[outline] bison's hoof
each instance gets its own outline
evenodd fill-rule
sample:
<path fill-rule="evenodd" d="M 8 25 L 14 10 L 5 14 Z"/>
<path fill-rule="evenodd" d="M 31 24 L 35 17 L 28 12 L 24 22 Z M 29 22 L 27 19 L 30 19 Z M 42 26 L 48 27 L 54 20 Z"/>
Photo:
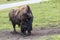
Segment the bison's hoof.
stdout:
<path fill-rule="evenodd" d="M 23 37 L 27 36 L 26 33 L 21 33 L 21 34 Z"/>
<path fill-rule="evenodd" d="M 27 35 L 30 36 L 31 35 L 31 31 L 28 31 Z"/>
<path fill-rule="evenodd" d="M 30 36 L 31 34 L 32 33 L 28 33 L 27 36 Z"/>
<path fill-rule="evenodd" d="M 10 33 L 14 34 L 17 34 L 19 32 L 14 31 Z"/>

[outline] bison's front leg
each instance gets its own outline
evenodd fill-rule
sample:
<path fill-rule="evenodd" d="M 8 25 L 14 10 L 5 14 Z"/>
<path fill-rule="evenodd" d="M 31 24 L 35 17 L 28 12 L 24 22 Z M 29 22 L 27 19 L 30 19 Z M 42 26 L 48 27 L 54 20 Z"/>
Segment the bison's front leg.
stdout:
<path fill-rule="evenodd" d="M 27 32 L 28 30 L 28 35 L 31 35 L 32 27 L 33 17 L 29 18 L 28 19 L 28 27 Z"/>
<path fill-rule="evenodd" d="M 26 35 L 26 28 L 23 26 L 21 26 L 21 33 L 24 35 Z"/>
<path fill-rule="evenodd" d="M 28 29 L 27 32 L 28 30 L 28 35 L 31 35 L 32 27 L 32 25 L 30 25 L 29 27 L 28 25 Z"/>

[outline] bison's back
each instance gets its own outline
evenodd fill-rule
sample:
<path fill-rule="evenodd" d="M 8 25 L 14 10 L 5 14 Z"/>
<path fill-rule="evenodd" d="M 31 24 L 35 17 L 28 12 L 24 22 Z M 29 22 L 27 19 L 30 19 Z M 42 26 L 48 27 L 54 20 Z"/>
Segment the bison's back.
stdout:
<path fill-rule="evenodd" d="M 20 23 L 20 22 L 25 20 L 25 21 L 29 18 L 31 18 L 32 20 L 33 16 L 29 6 L 27 5 L 23 5 L 17 8 L 18 9 L 13 9 L 9 12 L 9 16 L 10 20 L 11 21 L 15 23 Z M 32 22 L 31 21 L 31 23 L 32 23 Z"/>

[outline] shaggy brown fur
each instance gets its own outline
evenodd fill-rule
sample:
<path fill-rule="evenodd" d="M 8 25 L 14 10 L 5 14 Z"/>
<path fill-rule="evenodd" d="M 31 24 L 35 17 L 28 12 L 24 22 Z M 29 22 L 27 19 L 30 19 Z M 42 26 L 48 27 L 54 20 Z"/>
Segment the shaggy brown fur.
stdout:
<path fill-rule="evenodd" d="M 9 18 L 12 23 L 14 30 L 15 33 L 16 31 L 15 27 L 16 25 L 16 24 L 20 26 L 21 26 L 21 32 L 24 34 L 26 34 L 26 31 L 28 31 L 28 34 L 31 34 L 32 27 L 33 17 L 32 13 L 29 6 L 27 5 L 24 5 L 20 6 L 20 7 L 16 9 L 12 9 L 9 13 Z"/>

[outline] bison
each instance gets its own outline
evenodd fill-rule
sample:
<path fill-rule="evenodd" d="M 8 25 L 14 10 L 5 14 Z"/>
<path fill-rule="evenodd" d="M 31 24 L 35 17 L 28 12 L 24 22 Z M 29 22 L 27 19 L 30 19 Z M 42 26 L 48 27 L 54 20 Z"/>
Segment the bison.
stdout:
<path fill-rule="evenodd" d="M 16 9 L 14 9 L 10 10 L 9 15 L 9 19 L 11 22 L 13 26 L 14 30 L 15 33 L 16 31 L 16 29 L 15 28 L 17 24 L 20 28 L 21 25 L 21 33 L 25 35 L 27 34 L 26 31 L 28 32 L 28 35 L 31 35 L 32 28 L 33 16 L 32 12 L 29 6 L 27 5 L 23 5 L 21 6 Z"/>

